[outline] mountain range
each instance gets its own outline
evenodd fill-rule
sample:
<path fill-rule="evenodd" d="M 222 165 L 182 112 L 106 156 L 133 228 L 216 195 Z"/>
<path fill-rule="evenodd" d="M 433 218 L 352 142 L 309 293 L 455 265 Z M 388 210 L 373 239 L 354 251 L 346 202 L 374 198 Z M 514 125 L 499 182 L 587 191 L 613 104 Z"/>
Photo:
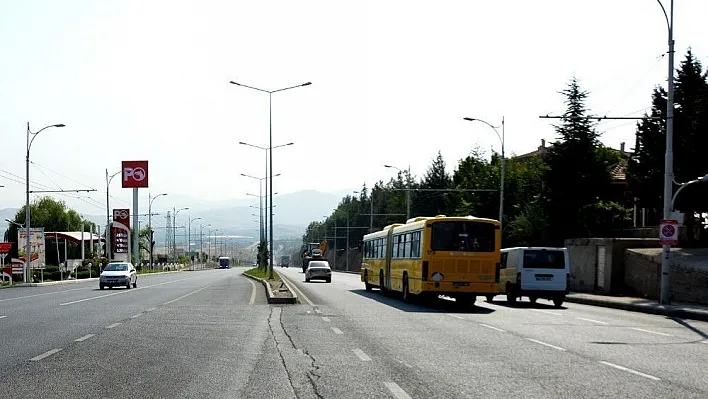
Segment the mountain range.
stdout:
<path fill-rule="evenodd" d="M 313 190 L 304 190 L 291 193 L 277 195 L 274 199 L 275 206 L 273 209 L 275 222 L 273 226 L 274 239 L 299 239 L 310 222 L 321 220 L 332 212 L 346 194 L 353 190 L 342 190 L 338 192 L 324 192 Z M 226 236 L 245 241 L 259 240 L 259 210 L 253 199 L 243 198 L 226 201 L 205 202 L 201 201 L 183 205 L 190 207 L 191 218 L 202 218 L 191 223 L 192 235 L 197 237 L 201 225 L 211 225 L 202 229 L 205 236 L 209 229 L 219 229 L 218 236 Z M 166 213 L 160 210 L 160 214 L 152 217 L 152 224 L 157 245 L 164 245 L 165 237 Z M 187 221 L 186 214 L 180 212 L 177 217 L 177 244 L 184 242 Z M 13 219 L 20 208 L 0 208 L 0 220 Z M 101 226 L 105 226 L 106 215 L 84 215 L 85 218 Z M 142 227 L 147 224 L 147 217 L 140 217 Z M 192 243 L 198 241 L 192 236 Z M 153 207 L 153 213 L 158 212 Z"/>

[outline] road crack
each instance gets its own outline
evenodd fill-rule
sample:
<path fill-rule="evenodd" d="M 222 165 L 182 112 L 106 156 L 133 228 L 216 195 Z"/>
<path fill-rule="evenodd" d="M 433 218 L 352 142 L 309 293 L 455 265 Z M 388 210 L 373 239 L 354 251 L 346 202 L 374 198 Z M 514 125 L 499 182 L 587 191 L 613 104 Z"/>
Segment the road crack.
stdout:
<path fill-rule="evenodd" d="M 315 397 L 319 399 L 323 398 L 318 389 L 317 383 L 322 376 L 319 374 L 320 368 L 315 357 L 306 350 L 298 348 L 283 324 L 281 307 L 272 307 L 268 320 L 269 330 L 275 342 L 279 357 L 287 375 L 290 386 L 297 398 Z"/>

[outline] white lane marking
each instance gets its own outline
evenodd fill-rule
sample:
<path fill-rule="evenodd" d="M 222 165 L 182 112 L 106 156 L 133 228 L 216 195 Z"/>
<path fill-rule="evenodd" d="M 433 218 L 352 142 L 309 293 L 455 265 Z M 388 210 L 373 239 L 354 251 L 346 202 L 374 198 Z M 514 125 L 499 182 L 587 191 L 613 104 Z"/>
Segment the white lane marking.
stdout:
<path fill-rule="evenodd" d="M 558 316 L 563 316 L 562 314 L 551 311 L 540 309 L 530 309 L 530 310 L 547 314 Z"/>
<path fill-rule="evenodd" d="M 356 348 L 352 349 L 352 350 L 357 357 L 361 360 L 364 361 L 371 361 L 372 359 L 360 349 Z"/>
<path fill-rule="evenodd" d="M 331 321 L 328 317 L 324 316 L 323 315 L 322 320 L 326 322 L 331 322 Z"/>
<path fill-rule="evenodd" d="M 315 307 L 315 312 L 319 314 L 323 313 L 322 312 L 320 309 L 316 308 Z"/>
<path fill-rule="evenodd" d="M 400 399 L 412 399 L 401 387 L 394 382 L 384 382 L 384 384 L 389 390 L 393 395 L 395 398 Z"/>
<path fill-rule="evenodd" d="M 151 307 L 153 308 L 146 309 L 146 312 L 151 312 L 157 309 L 155 307 Z"/>
<path fill-rule="evenodd" d="M 66 290 L 56 291 L 45 293 L 35 294 L 24 296 L 10 298 L 0 299 L 0 302 L 2 302 L 22 299 L 43 296 L 57 294 L 74 291 L 81 290 L 87 290 L 90 288 L 77 288 L 73 289 L 70 289 Z"/>
<path fill-rule="evenodd" d="M 608 325 L 609 323 L 592 319 L 580 317 L 577 317 L 577 319 L 590 322 L 604 325 Z"/>
<path fill-rule="evenodd" d="M 331 327 L 332 331 L 336 334 L 341 335 L 344 333 L 341 330 L 336 327 Z"/>
<path fill-rule="evenodd" d="M 249 278 L 245 278 L 251 283 L 252 286 L 252 290 L 249 302 L 249 305 L 253 305 L 255 301 L 256 295 L 256 290 L 257 288 L 254 282 Z"/>
<path fill-rule="evenodd" d="M 0 319 L 6 318 L 8 316 L 2 315 L 4 316 L 0 316 Z"/>
<path fill-rule="evenodd" d="M 209 285 L 208 285 L 201 288 L 184 295 L 177 298 L 164 303 L 165 305 L 173 303 L 177 301 L 185 298 L 203 290 L 210 287 Z"/>
<path fill-rule="evenodd" d="M 82 342 L 91 338 L 95 336 L 97 334 L 87 334 L 87 335 L 80 337 L 73 341 L 77 342 Z"/>
<path fill-rule="evenodd" d="M 123 323 L 118 322 L 116 323 L 115 323 L 105 327 L 107 329 L 111 329 L 116 327 L 122 324 Z"/>
<path fill-rule="evenodd" d="M 464 320 L 464 318 L 460 316 L 452 314 L 447 314 L 450 316 L 454 318 L 455 318 L 459 319 Z"/>
<path fill-rule="evenodd" d="M 141 314 L 143 313 L 139 313 L 130 317 L 133 318 L 137 318 L 143 315 Z"/>
<path fill-rule="evenodd" d="M 529 338 L 525 338 L 525 339 L 535 343 L 539 344 L 558 350 L 563 351 L 567 351 L 564 348 L 557 346 L 541 341 Z"/>
<path fill-rule="evenodd" d="M 703 340 L 705 341 L 701 341 L 703 342 L 701 343 L 708 344 L 708 340 Z"/>
<path fill-rule="evenodd" d="M 656 381 L 660 381 L 660 378 L 644 373 L 619 365 L 604 361 L 599 361 L 599 363 L 624 371 Z"/>
<path fill-rule="evenodd" d="M 653 334 L 665 336 L 674 336 L 671 334 L 660 332 L 653 331 L 640 328 L 633 327 L 631 329 L 636 330 L 634 331 L 639 331 Z"/>
<path fill-rule="evenodd" d="M 284 279 L 288 280 L 288 283 L 289 281 L 291 287 L 295 290 L 298 297 L 302 298 L 311 306 L 315 306 L 313 302 L 293 283 L 290 279 L 285 277 L 281 274 L 281 278 Z"/>
<path fill-rule="evenodd" d="M 493 326 L 481 323 L 478 324 L 480 325 L 487 328 L 501 332 L 505 332 L 507 331 Z"/>
<path fill-rule="evenodd" d="M 189 278 L 182 279 L 169 281 L 155 284 L 147 286 L 141 286 L 136 288 L 123 290 L 108 294 L 92 297 L 82 299 L 60 304 L 60 306 L 64 306 L 93 300 L 131 292 L 134 292 L 138 290 L 145 289 L 162 285 L 174 283 L 182 281 L 194 279 L 199 277 L 193 277 Z"/>
<path fill-rule="evenodd" d="M 29 360 L 34 361 L 38 361 L 50 356 L 61 351 L 63 349 L 59 348 L 56 348 L 34 357 Z"/>

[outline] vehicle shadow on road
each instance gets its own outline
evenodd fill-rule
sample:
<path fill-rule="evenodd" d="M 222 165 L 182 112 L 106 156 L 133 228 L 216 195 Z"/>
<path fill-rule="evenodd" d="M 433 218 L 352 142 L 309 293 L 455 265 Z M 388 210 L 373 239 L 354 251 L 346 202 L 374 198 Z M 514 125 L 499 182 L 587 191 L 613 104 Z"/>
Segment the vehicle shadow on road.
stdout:
<path fill-rule="evenodd" d="M 531 309 L 561 310 L 567 310 L 568 308 L 564 306 L 557 307 L 551 304 L 539 303 L 532 303 L 528 301 L 517 301 L 512 303 L 505 300 L 497 300 L 489 303 L 496 305 L 502 306 L 510 308 Z"/>
<path fill-rule="evenodd" d="M 407 312 L 438 313 L 443 313 L 488 314 L 492 313 L 496 310 L 490 308 L 478 306 L 479 301 L 472 307 L 466 308 L 451 300 L 435 299 L 425 299 L 417 298 L 411 303 L 406 303 L 398 296 L 382 294 L 379 290 L 367 291 L 363 289 L 348 290 L 348 291 L 364 297 L 395 308 Z"/>

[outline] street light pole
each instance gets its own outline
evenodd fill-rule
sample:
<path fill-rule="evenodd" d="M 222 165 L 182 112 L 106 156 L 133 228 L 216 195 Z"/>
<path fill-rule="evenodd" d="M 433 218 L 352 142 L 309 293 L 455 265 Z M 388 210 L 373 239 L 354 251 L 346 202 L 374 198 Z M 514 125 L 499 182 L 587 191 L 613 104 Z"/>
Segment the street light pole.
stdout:
<path fill-rule="evenodd" d="M 499 217 L 499 221 L 503 226 L 504 200 L 504 194 L 505 166 L 506 162 L 505 157 L 505 119 L 503 116 L 502 119 L 501 126 L 494 126 L 487 122 L 483 120 L 475 118 L 471 118 L 465 117 L 464 120 L 471 121 L 477 121 L 485 124 L 493 129 L 497 135 L 501 143 L 501 159 L 500 182 L 500 196 Z M 499 127 L 501 127 L 502 131 L 501 135 L 498 130 Z"/>
<path fill-rule="evenodd" d="M 152 198 L 150 193 L 149 198 L 148 221 L 148 226 L 149 254 L 150 254 L 149 259 L 149 265 L 148 270 L 153 270 L 153 243 L 152 245 L 153 237 L 153 232 L 151 226 L 151 218 L 152 214 L 151 207 L 154 200 L 162 196 L 166 196 L 168 193 L 162 193 Z"/>
<path fill-rule="evenodd" d="M 273 279 L 273 258 L 272 254 L 273 248 L 273 216 L 272 212 L 273 190 L 273 183 L 272 179 L 273 175 L 273 155 L 272 124 L 272 94 L 278 92 L 305 86 L 311 85 L 311 82 L 307 82 L 302 84 L 275 90 L 266 90 L 242 84 L 232 81 L 229 83 L 267 93 L 269 94 L 269 146 L 268 150 L 269 154 L 269 171 L 268 171 L 270 178 L 268 194 L 270 197 L 270 206 L 269 211 L 271 220 L 270 224 L 269 241 L 269 279 Z"/>
<path fill-rule="evenodd" d="M 110 211 L 110 199 L 109 191 L 110 183 L 114 177 L 120 173 L 119 171 L 111 175 L 108 174 L 108 169 L 106 169 L 106 201 L 107 221 L 105 239 L 105 253 L 106 257 L 110 262 L 111 254 L 111 239 L 112 235 Z"/>
<path fill-rule="evenodd" d="M 30 205 L 30 195 L 29 182 L 30 176 L 29 172 L 30 158 L 30 151 L 32 143 L 39 133 L 46 129 L 53 127 L 65 127 L 65 124 L 57 124 L 46 126 L 35 133 L 31 133 L 29 122 L 27 122 L 26 168 L 26 196 L 25 229 L 26 233 L 25 250 L 24 281 L 25 283 L 29 282 L 30 278 L 31 252 L 30 229 L 31 224 Z"/>
<path fill-rule="evenodd" d="M 206 227 L 211 226 L 211 224 L 206 224 L 208 225 L 200 225 L 200 252 L 199 254 L 200 264 L 203 263 L 201 260 L 203 253 L 203 229 Z"/>
<path fill-rule="evenodd" d="M 189 210 L 189 207 L 182 208 L 178 210 L 176 210 L 174 206 L 173 209 L 173 252 L 175 260 L 175 262 L 178 258 L 177 254 L 176 237 L 176 230 L 177 228 L 176 223 L 176 219 L 177 213 L 178 213 L 183 210 Z"/>
<path fill-rule="evenodd" d="M 663 194 L 664 206 L 663 213 L 664 219 L 672 219 L 672 197 L 674 173 L 673 170 L 673 129 L 674 107 L 674 51 L 673 28 L 673 16 L 674 4 L 673 0 L 670 1 L 670 11 L 668 15 L 661 1 L 657 0 L 662 9 L 666 19 L 668 30 L 668 80 L 666 134 L 665 171 L 664 177 Z M 670 262 L 671 246 L 665 243 L 662 248 L 660 298 L 659 303 L 663 305 L 670 305 L 671 297 Z"/>
<path fill-rule="evenodd" d="M 259 197 L 260 222 L 261 238 L 261 242 L 266 241 L 266 229 L 268 217 L 265 211 L 267 207 L 267 196 L 263 195 L 261 183 L 265 180 L 268 181 L 268 176 L 261 178 L 246 174 L 241 173 L 240 175 L 244 177 L 250 178 L 259 181 L 259 195 L 256 197 Z M 253 145 L 242 142 L 240 144 L 246 145 L 263 149 L 262 147 L 253 146 Z M 294 144 L 295 143 L 290 143 L 276 147 L 275 148 L 286 146 Z M 282 175 L 279 173 L 271 177 L 277 177 Z M 263 201 L 265 197 L 266 203 L 264 208 Z M 247 193 L 247 195 L 256 196 L 256 195 Z M 265 217 L 265 224 L 264 221 L 264 215 Z"/>
<path fill-rule="evenodd" d="M 201 216 L 196 218 L 189 218 L 188 229 L 187 248 L 187 252 L 191 254 L 191 223 L 196 220 L 202 220 Z M 192 260 L 190 255 L 190 269 L 192 265 Z"/>

